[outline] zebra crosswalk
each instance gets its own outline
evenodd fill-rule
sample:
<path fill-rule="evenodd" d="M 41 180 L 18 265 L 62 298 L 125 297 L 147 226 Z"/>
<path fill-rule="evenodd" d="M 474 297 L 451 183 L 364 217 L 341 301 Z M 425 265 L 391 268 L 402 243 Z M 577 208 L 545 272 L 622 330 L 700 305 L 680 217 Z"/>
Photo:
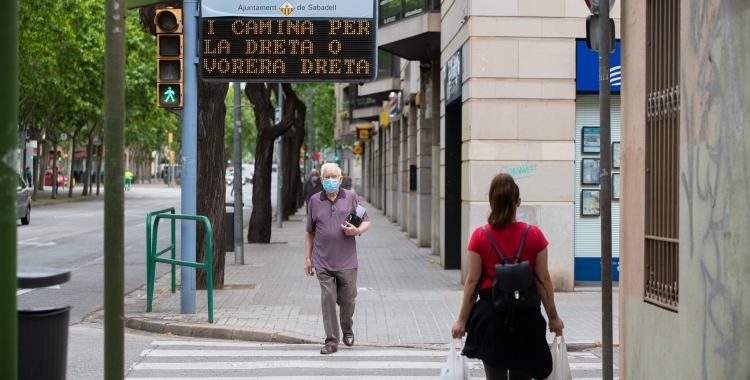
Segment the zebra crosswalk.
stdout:
<path fill-rule="evenodd" d="M 438 378 L 440 370 L 447 356 L 447 350 L 441 350 L 364 346 L 346 347 L 340 344 L 338 353 L 330 355 L 320 355 L 319 346 L 258 343 L 173 340 L 158 340 L 152 342 L 151 347 L 142 352 L 139 360 L 130 367 L 126 378 L 133 380 L 166 380 L 171 379 L 194 380 L 228 379 L 235 380 L 419 380 L 434 380 Z M 591 380 L 601 378 L 601 360 L 597 355 L 585 352 L 570 352 L 569 359 L 573 378 Z M 481 361 L 470 360 L 469 364 L 472 380 L 486 380 Z"/>

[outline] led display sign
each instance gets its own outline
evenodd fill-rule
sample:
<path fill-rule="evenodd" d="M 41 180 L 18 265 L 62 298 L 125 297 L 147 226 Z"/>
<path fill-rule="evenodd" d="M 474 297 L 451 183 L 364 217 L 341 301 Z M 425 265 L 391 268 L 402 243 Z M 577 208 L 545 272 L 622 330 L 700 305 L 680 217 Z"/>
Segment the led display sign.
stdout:
<path fill-rule="evenodd" d="M 377 73 L 377 23 L 375 3 L 371 1 L 341 0 L 327 0 L 320 4 L 293 5 L 290 1 L 259 1 L 254 5 L 232 5 L 230 1 L 214 2 L 207 0 L 202 3 L 201 38 L 199 49 L 201 77 L 207 81 L 232 82 L 367 82 L 373 80 Z"/>

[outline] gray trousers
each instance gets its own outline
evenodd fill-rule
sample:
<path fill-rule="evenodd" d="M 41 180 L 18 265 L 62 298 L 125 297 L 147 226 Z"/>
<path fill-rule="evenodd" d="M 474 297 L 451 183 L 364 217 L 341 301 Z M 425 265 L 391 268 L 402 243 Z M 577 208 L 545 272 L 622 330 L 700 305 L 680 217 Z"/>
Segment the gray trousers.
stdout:
<path fill-rule="evenodd" d="M 316 268 L 316 274 L 321 287 L 321 302 L 324 328 L 326 335 L 325 343 L 337 346 L 341 338 L 338 320 L 336 314 L 336 304 L 340 309 L 339 315 L 341 329 L 344 334 L 348 333 L 352 333 L 353 322 L 352 318 L 355 310 L 355 299 L 357 295 L 357 289 L 356 285 L 357 275 L 357 269 L 352 269 L 340 271 L 330 271 Z"/>

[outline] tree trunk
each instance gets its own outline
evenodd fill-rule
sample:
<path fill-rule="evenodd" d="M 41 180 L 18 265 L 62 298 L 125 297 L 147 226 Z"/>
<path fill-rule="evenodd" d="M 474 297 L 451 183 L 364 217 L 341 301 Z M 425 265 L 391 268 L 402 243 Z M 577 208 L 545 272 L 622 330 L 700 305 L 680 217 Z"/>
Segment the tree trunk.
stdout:
<path fill-rule="evenodd" d="M 44 180 L 46 169 L 46 164 L 49 160 L 49 151 L 47 148 L 47 141 L 43 139 L 39 142 L 37 155 L 39 168 L 36 188 L 41 191 L 44 191 Z"/>
<path fill-rule="evenodd" d="M 57 153 L 57 149 L 58 141 L 54 140 L 56 141 L 52 141 L 53 153 L 52 171 L 51 192 L 52 190 L 51 199 L 57 199 L 57 188 L 58 167 L 57 163 L 59 157 Z"/>
<path fill-rule="evenodd" d="M 299 165 L 299 153 L 305 137 L 305 117 L 306 107 L 303 102 L 297 101 L 295 103 L 296 109 L 294 122 L 294 126 L 283 136 L 283 160 L 282 164 L 283 182 L 282 190 L 283 198 L 283 220 L 288 220 L 290 215 L 294 215 L 297 209 L 297 197 L 301 181 L 301 175 Z"/>
<path fill-rule="evenodd" d="M 92 171 L 91 168 L 93 149 L 93 140 L 92 135 L 89 134 L 86 149 L 86 157 L 85 172 L 83 180 L 83 186 L 84 186 L 82 194 L 84 196 L 90 195 L 90 191 L 89 187 L 91 182 L 91 175 Z"/>
<path fill-rule="evenodd" d="M 101 177 L 101 166 L 103 158 L 104 157 L 101 157 L 97 159 L 97 167 L 95 175 L 96 179 L 96 195 L 100 195 L 100 191 Z"/>
<path fill-rule="evenodd" d="M 283 90 L 285 97 L 281 123 L 272 126 L 271 120 L 275 115 L 275 111 L 270 99 L 272 93 L 277 89 L 277 84 L 247 83 L 245 89 L 245 93 L 253 107 L 256 122 L 257 136 L 255 163 L 255 174 L 253 180 L 253 195 L 252 199 L 253 205 L 247 236 L 248 243 L 269 243 L 271 238 L 272 211 L 271 200 L 271 183 L 273 144 L 275 139 L 284 134 L 292 127 L 297 98 L 290 84 L 283 84 Z"/>
<path fill-rule="evenodd" d="M 208 217 L 212 228 L 213 273 L 213 288 L 222 289 L 224 285 L 224 274 L 226 251 L 225 235 L 226 231 L 225 204 L 226 199 L 224 179 L 224 127 L 226 111 L 225 99 L 228 92 L 228 83 L 210 83 L 198 80 L 198 167 L 197 214 Z M 198 262 L 206 262 L 206 242 L 207 238 L 204 227 L 199 223 L 197 227 L 196 253 Z M 207 279 L 205 271 L 198 270 L 196 274 L 196 289 L 206 289 Z"/>
<path fill-rule="evenodd" d="M 71 135 L 71 141 L 69 157 L 70 157 L 68 176 L 69 178 L 69 182 L 68 197 L 71 198 L 73 197 L 73 169 L 74 167 L 75 155 L 76 137 L 77 133 Z"/>

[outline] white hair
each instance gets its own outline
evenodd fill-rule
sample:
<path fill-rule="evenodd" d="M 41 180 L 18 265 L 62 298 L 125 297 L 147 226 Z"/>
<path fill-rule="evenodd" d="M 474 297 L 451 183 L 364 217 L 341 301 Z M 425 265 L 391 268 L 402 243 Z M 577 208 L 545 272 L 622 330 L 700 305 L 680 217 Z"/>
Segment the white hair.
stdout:
<path fill-rule="evenodd" d="M 321 176 L 324 175 L 327 170 L 331 169 L 335 169 L 335 170 L 338 174 L 339 178 L 340 176 L 341 178 L 342 174 L 340 167 L 335 163 L 327 163 L 322 165 L 320 172 Z"/>

